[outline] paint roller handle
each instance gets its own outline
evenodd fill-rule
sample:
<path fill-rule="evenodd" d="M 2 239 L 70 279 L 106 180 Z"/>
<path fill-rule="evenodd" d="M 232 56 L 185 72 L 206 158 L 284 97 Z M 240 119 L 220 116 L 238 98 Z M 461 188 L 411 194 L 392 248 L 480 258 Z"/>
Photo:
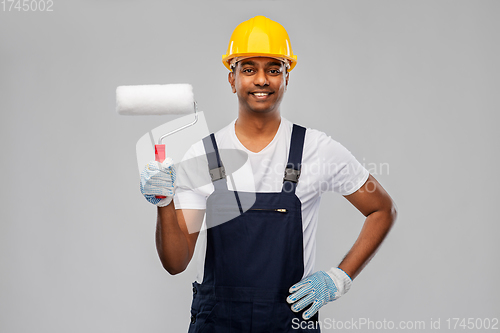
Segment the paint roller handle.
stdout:
<path fill-rule="evenodd" d="M 159 144 L 155 145 L 155 161 L 162 163 L 165 160 L 166 156 L 165 148 L 165 144 Z M 158 195 L 156 196 L 154 196 L 158 199 L 163 199 L 167 197 Z"/>

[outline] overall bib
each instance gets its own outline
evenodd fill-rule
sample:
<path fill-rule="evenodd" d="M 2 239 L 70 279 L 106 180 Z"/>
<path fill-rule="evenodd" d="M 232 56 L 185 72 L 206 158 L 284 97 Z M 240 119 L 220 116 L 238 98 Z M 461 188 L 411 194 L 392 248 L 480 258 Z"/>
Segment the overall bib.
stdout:
<path fill-rule="evenodd" d="M 272 332 L 319 332 L 319 329 L 300 330 L 298 325 L 312 322 L 317 323 L 318 313 L 307 322 L 303 323 L 302 312 L 294 313 L 286 301 L 291 286 L 301 280 L 304 270 L 301 203 L 295 193 L 300 171 L 305 133 L 306 129 L 297 125 L 293 125 L 289 156 L 281 192 L 269 193 L 254 193 L 229 191 L 222 163 L 213 133 L 203 140 L 209 165 L 210 172 L 215 190 L 207 199 L 206 217 L 207 229 L 207 245 L 203 280 L 202 284 L 193 283 L 193 298 L 189 333 Z M 252 207 L 244 207 L 244 202 L 253 202 Z M 251 195 L 253 200 L 244 200 Z"/>

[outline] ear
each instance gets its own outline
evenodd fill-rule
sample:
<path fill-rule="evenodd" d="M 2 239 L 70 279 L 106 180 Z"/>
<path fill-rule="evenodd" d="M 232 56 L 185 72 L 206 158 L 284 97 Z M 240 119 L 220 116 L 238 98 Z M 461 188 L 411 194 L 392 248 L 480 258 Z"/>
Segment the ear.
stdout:
<path fill-rule="evenodd" d="M 235 74 L 232 72 L 231 71 L 228 75 L 228 82 L 230 83 L 232 90 L 233 93 L 236 93 L 235 82 Z"/>
<path fill-rule="evenodd" d="M 287 88 L 289 79 L 289 73 L 287 70 L 285 78 L 285 89 Z"/>

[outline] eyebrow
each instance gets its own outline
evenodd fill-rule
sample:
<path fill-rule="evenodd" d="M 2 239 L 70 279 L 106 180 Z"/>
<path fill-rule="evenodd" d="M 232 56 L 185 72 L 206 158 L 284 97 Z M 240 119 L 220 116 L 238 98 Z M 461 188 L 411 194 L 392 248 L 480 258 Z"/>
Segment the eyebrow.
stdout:
<path fill-rule="evenodd" d="M 280 66 L 280 68 L 283 64 L 281 62 L 275 61 L 270 61 L 266 63 L 265 66 Z M 241 66 L 248 65 L 254 66 L 257 64 L 254 61 L 250 60 L 244 60 L 241 62 Z"/>
<path fill-rule="evenodd" d="M 244 65 L 255 65 L 255 62 L 250 60 L 243 60 L 241 63 L 242 67 Z"/>
<path fill-rule="evenodd" d="M 269 62 L 265 65 L 270 66 L 280 66 L 280 68 L 283 64 L 282 62 L 272 61 Z"/>

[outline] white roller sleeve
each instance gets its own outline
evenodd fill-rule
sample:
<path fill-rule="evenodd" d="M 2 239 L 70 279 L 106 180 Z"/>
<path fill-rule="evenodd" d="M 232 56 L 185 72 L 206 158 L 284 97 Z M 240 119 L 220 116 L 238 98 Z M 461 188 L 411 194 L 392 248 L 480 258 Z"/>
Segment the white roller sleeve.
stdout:
<path fill-rule="evenodd" d="M 121 115 L 155 115 L 178 114 L 186 114 L 194 112 L 194 100 L 193 89 L 190 84 L 166 84 L 162 85 L 143 85 L 119 86 L 116 90 L 116 104 L 117 112 Z"/>

